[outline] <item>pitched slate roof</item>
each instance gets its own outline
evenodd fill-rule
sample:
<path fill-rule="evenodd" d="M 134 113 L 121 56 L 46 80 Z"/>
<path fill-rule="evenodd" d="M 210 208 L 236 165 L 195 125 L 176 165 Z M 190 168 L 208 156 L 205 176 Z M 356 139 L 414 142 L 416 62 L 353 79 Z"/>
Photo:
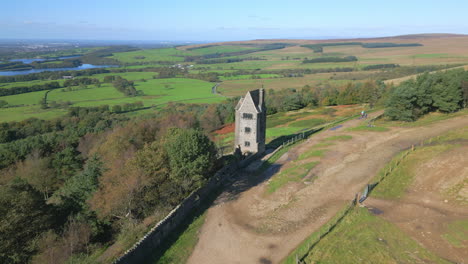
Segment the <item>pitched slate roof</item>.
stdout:
<path fill-rule="evenodd" d="M 250 96 L 250 97 L 252 100 L 256 109 L 258 113 L 265 111 L 265 107 L 263 101 L 262 103 L 260 92 L 264 93 L 264 91 L 260 91 L 258 88 L 257 90 L 249 91 L 247 93 L 245 97 L 241 97 L 235 109 L 238 110 L 242 105 L 245 100 Z"/>

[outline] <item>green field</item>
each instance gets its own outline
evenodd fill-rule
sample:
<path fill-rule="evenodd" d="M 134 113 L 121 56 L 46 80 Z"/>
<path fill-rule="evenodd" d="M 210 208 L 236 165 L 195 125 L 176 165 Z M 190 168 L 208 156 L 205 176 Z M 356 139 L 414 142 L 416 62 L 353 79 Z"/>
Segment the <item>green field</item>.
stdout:
<path fill-rule="evenodd" d="M 184 61 L 184 56 L 199 56 L 208 54 L 225 53 L 235 52 L 247 50 L 253 50 L 257 48 L 253 46 L 243 46 L 225 45 L 217 46 L 187 50 L 172 48 L 151 49 L 127 52 L 117 53 L 113 54 L 110 58 L 116 59 L 120 61 L 125 63 L 140 62 L 149 62 L 166 61 L 175 62 L 175 63 Z"/>
<path fill-rule="evenodd" d="M 80 106 L 87 107 L 103 105 L 112 105 L 137 102 L 142 101 L 146 107 L 161 105 L 170 102 L 205 103 L 214 103 L 222 101 L 224 97 L 217 95 L 211 93 L 212 83 L 199 80 L 182 78 L 160 79 L 152 79 L 151 77 L 154 73 L 143 72 L 127 73 L 115 74 L 131 80 L 135 80 L 135 88 L 143 92 L 143 96 L 127 97 L 117 91 L 112 85 L 107 83 L 103 84 L 99 88 L 94 85 L 90 85 L 85 89 L 80 89 L 77 87 L 72 87 L 77 90 L 67 91 L 63 89 L 56 89 L 49 92 L 47 102 L 71 102 L 73 106 Z M 50 109 L 38 111 L 40 102 L 47 91 L 41 91 L 1 97 L 1 100 L 5 100 L 10 105 L 24 105 L 29 107 L 0 108 L 0 121 L 22 120 L 29 117 L 48 118 L 55 117 L 66 112 L 65 110 L 54 109 Z M 106 74 L 93 76 L 98 78 L 103 79 Z M 139 81 L 147 77 L 148 81 Z"/>
<path fill-rule="evenodd" d="M 51 109 L 43 110 L 38 106 L 25 106 L 23 107 L 0 108 L 0 122 L 21 121 L 29 118 L 48 119 L 52 119 L 63 115 L 68 111 L 61 109 Z"/>
<path fill-rule="evenodd" d="M 185 59 L 182 57 L 188 54 L 184 51 L 182 51 L 175 48 L 163 48 L 161 49 L 154 49 L 134 51 L 128 52 L 114 53 L 110 58 L 116 59 L 122 62 L 147 62 L 164 61 L 181 62 Z M 143 59 L 137 57 L 141 57 L 146 57 Z"/>
<path fill-rule="evenodd" d="M 34 81 L 15 82 L 4 83 L 0 83 L 0 89 L 4 88 L 21 87 L 27 87 L 35 85 L 40 85 L 52 82 L 58 82 L 62 85 L 65 80 L 32 80 Z"/>

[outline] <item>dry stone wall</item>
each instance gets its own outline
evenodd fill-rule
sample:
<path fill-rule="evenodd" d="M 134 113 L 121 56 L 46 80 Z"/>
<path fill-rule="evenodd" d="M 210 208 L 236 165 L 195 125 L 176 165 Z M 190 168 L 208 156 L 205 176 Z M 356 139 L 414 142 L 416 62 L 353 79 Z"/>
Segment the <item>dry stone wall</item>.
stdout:
<path fill-rule="evenodd" d="M 247 165 L 252 161 L 253 157 L 238 163 L 234 162 L 224 167 L 220 170 L 201 188 L 194 192 L 185 199 L 167 215 L 164 219 L 159 222 L 141 239 L 130 249 L 125 252 L 123 256 L 114 261 L 114 264 L 127 264 L 142 263 L 150 258 L 155 249 L 161 245 L 161 244 L 176 227 L 180 225 L 189 214 L 200 205 L 201 202 L 209 196 L 213 191 L 224 183 L 230 178 L 234 177 L 238 169 Z"/>

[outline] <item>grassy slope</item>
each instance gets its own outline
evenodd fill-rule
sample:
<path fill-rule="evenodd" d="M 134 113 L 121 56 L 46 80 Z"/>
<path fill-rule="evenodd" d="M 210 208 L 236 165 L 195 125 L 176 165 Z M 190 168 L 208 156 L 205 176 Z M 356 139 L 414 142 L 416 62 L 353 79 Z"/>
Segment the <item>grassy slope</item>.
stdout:
<path fill-rule="evenodd" d="M 372 196 L 379 198 L 392 199 L 397 199 L 402 197 L 405 193 L 406 188 L 413 182 L 414 173 L 412 172 L 417 165 L 424 161 L 435 157 L 443 152 L 448 150 L 454 147 L 454 145 L 448 144 L 443 145 L 429 146 L 417 149 L 417 150 L 411 153 L 397 166 L 396 161 L 400 159 L 400 155 L 396 157 L 380 172 L 379 176 L 382 176 L 383 172 L 387 170 L 391 167 L 395 168 L 372 192 Z"/>
<path fill-rule="evenodd" d="M 170 248 L 166 250 L 162 256 L 154 263 L 161 264 L 185 263 L 190 256 L 197 243 L 198 239 L 198 231 L 202 226 L 205 220 L 206 216 L 206 212 L 205 212 L 194 220 L 187 228 L 177 239 Z"/>
<path fill-rule="evenodd" d="M 423 262 L 440 263 L 448 263 L 422 247 L 395 226 L 378 217 L 371 215 L 366 208 L 355 208 L 331 233 L 319 242 L 306 259 L 306 263 L 335 263 L 339 264 L 352 263 L 415 263 Z"/>

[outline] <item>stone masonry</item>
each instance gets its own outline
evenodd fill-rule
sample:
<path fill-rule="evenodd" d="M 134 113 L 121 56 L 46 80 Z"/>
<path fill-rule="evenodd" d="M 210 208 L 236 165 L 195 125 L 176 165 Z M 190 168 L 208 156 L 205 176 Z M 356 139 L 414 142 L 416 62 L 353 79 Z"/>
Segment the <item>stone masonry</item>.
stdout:
<path fill-rule="evenodd" d="M 235 148 L 240 148 L 240 151 L 244 154 L 250 154 L 261 153 L 265 151 L 266 123 L 266 109 L 264 101 L 264 96 L 265 94 L 264 89 L 256 89 L 258 90 L 249 91 L 245 96 L 240 99 L 236 107 L 235 126 Z"/>

